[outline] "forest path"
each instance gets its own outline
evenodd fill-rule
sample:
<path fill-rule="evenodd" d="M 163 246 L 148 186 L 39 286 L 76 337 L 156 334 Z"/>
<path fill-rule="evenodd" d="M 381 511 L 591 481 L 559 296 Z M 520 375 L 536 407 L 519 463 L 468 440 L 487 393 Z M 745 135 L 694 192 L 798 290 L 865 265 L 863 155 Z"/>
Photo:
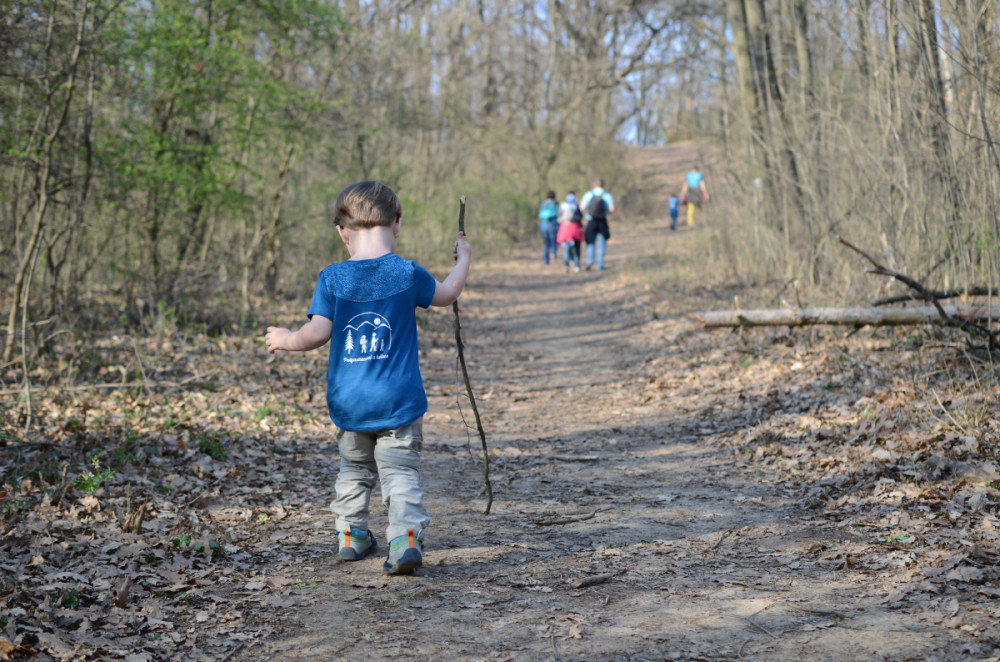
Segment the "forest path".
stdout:
<path fill-rule="evenodd" d="M 233 660 L 505 660 L 960 659 L 964 654 L 960 633 L 918 614 L 893 611 L 888 604 L 902 568 L 890 562 L 876 574 L 854 566 L 851 552 L 864 544 L 856 533 L 801 506 L 810 486 L 788 480 L 767 482 L 735 460 L 736 450 L 714 442 L 751 424 L 749 411 L 727 411 L 714 404 L 720 392 L 736 398 L 721 345 L 735 342 L 731 334 L 696 330 L 686 316 L 711 297 L 692 283 L 679 279 L 672 297 L 653 296 L 643 274 L 648 265 L 683 264 L 705 227 L 669 232 L 665 218 L 636 218 L 620 200 L 604 272 L 564 273 L 561 263 L 543 267 L 536 247 L 493 262 L 480 259 L 487 247 L 475 246 L 475 224 L 469 230 L 478 258 L 461 306 L 466 353 L 490 449 L 494 503 L 487 517 L 478 438 L 457 369 L 450 310 L 429 314 L 422 363 L 429 399 L 422 479 L 432 520 L 425 546 L 425 566 L 412 577 L 388 577 L 381 574 L 382 555 L 352 564 L 335 563 L 336 539 L 327 505 L 338 460 L 332 445 L 306 451 L 302 464 L 310 472 L 301 485 L 312 505 L 284 523 L 285 534 L 310 541 L 294 562 L 270 572 L 300 575 L 302 587 L 286 595 L 269 639 L 253 642 Z M 651 191 L 678 180 L 693 152 L 684 145 L 643 151 Z M 385 511 L 375 498 L 372 529 L 384 543 Z"/>

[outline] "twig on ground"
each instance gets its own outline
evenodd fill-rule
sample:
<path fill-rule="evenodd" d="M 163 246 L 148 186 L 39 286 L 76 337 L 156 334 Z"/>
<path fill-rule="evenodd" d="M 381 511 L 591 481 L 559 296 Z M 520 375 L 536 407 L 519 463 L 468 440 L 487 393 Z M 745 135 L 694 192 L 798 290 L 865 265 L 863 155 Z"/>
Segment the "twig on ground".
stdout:
<path fill-rule="evenodd" d="M 615 573 L 604 573 L 592 576 L 568 583 L 570 586 L 577 589 L 595 585 L 603 583 L 609 580 L 615 576 Z"/>
<path fill-rule="evenodd" d="M 132 339 L 132 345 L 141 378 L 142 377 L 144 393 L 148 395 L 150 392 L 149 385 L 150 383 L 145 371 L 139 349 L 135 339 Z"/>
<path fill-rule="evenodd" d="M 930 389 L 933 395 L 936 403 L 955 427 L 964 435 L 969 435 L 968 430 L 956 420 L 949 410 L 945 407 L 943 398 L 939 395 L 935 389 Z"/>
<path fill-rule="evenodd" d="M 560 525 L 583 521 L 595 518 L 597 510 L 593 512 L 583 516 L 549 520 L 534 520 L 533 523 L 539 526 L 547 526 Z"/>
<path fill-rule="evenodd" d="M 780 636 L 776 635 L 762 626 L 758 624 L 749 618 L 743 619 L 749 624 L 775 640 L 780 640 Z"/>
<path fill-rule="evenodd" d="M 105 389 L 113 389 L 144 388 L 148 391 L 155 388 L 167 388 L 183 386 L 198 379 L 207 379 L 220 371 L 214 370 L 203 375 L 197 374 L 187 377 L 180 381 L 150 381 L 144 377 L 143 382 L 135 381 L 108 383 L 86 384 L 70 386 L 45 386 L 33 385 L 32 388 L 42 391 L 53 390 L 57 392 L 87 391 Z M 23 392 L 23 388 L 0 390 L 0 395 L 13 395 Z"/>
<path fill-rule="evenodd" d="M 785 602 L 786 605 L 801 612 L 817 615 L 827 616 L 839 619 L 848 618 L 842 613 L 837 611 L 816 609 L 801 607 L 789 602 Z"/>
<path fill-rule="evenodd" d="M 484 514 L 489 515 L 493 499 L 493 493 L 489 473 L 489 457 L 485 434 L 481 419 L 469 377 L 464 354 L 464 346 L 461 335 L 461 327 L 458 301 L 453 301 L 454 328 L 458 357 L 464 380 L 467 394 L 473 411 L 482 446 L 484 463 L 484 479 L 487 498 L 487 503 Z M 461 196 L 460 201 L 459 232 L 464 234 L 465 196 Z"/>
<path fill-rule="evenodd" d="M 552 455 L 549 459 L 567 462 L 595 462 L 599 461 L 600 457 L 595 455 L 587 456 L 557 455 Z"/>
<path fill-rule="evenodd" d="M 704 553 L 712 552 L 717 550 L 725 539 L 732 533 L 732 529 L 728 529 L 723 531 L 718 540 L 714 544 L 713 546 L 705 550 Z"/>

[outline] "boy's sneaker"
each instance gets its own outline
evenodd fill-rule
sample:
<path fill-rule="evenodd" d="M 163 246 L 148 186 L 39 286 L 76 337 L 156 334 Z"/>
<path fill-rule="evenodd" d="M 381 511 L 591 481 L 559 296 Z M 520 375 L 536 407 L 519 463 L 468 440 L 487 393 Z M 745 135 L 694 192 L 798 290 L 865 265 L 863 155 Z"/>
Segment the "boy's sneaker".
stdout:
<path fill-rule="evenodd" d="M 406 535 L 400 536 L 392 540 L 389 545 L 388 556 L 383 566 L 383 572 L 390 575 L 411 574 L 422 565 L 422 542 L 414 537 L 413 530 L 409 529 Z"/>
<path fill-rule="evenodd" d="M 373 534 L 369 531 L 352 527 L 349 531 L 346 530 L 338 532 L 338 536 L 340 544 L 339 551 L 339 558 L 344 561 L 359 561 L 377 550 L 377 542 Z"/>

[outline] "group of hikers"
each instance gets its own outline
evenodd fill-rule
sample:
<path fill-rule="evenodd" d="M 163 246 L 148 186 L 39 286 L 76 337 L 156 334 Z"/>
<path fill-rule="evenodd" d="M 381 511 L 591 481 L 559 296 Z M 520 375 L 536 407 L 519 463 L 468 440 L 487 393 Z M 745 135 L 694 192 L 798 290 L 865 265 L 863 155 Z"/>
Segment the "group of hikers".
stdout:
<path fill-rule="evenodd" d="M 598 177 L 593 184 L 593 188 L 585 193 L 578 202 L 575 191 L 570 190 L 562 203 L 558 203 L 555 191 L 550 190 L 539 208 L 539 228 L 543 243 L 543 264 L 548 265 L 561 248 L 564 269 L 567 273 L 571 268 L 576 272 L 581 271 L 581 243 L 586 245 L 586 269 L 604 270 L 607 241 L 611 238 L 607 215 L 614 212 L 614 199 L 604 188 L 604 180 Z M 685 205 L 687 209 L 687 225 L 693 227 L 696 213 L 709 198 L 703 175 L 697 165 L 687 173 L 680 193 L 673 193 L 669 200 L 670 229 L 676 231 L 680 205 Z"/>
<path fill-rule="evenodd" d="M 555 191 L 550 190 L 539 208 L 539 227 L 544 246 L 543 255 L 543 264 L 550 265 L 550 258 L 555 259 L 558 249 L 562 249 L 564 270 L 568 273 L 571 268 L 578 273 L 581 269 L 581 243 L 586 245 L 586 258 L 585 269 L 603 270 L 607 242 L 610 237 L 608 215 L 614 212 L 614 199 L 604 188 L 603 178 L 594 180 L 593 188 L 586 192 L 578 202 L 573 189 L 567 194 L 564 202 L 558 203 Z"/>

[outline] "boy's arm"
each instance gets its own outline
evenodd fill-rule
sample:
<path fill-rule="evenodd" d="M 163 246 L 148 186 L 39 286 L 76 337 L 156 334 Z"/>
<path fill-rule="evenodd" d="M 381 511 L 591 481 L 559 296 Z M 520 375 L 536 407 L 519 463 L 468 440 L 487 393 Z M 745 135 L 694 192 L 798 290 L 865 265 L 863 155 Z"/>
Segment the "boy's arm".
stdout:
<path fill-rule="evenodd" d="M 332 320 L 319 315 L 313 315 L 311 320 L 297 330 L 293 332 L 286 328 L 276 327 L 268 327 L 265 337 L 265 344 L 268 352 L 273 355 L 277 350 L 294 351 L 305 351 L 314 349 L 322 346 L 328 342 L 332 334 Z"/>
<path fill-rule="evenodd" d="M 443 282 L 437 282 L 431 305 L 438 307 L 446 307 L 458 299 L 465 286 L 471 263 L 471 246 L 464 238 L 464 233 L 460 231 L 459 236 L 454 245 L 453 252 L 455 260 L 455 265 L 450 273 Z"/>

